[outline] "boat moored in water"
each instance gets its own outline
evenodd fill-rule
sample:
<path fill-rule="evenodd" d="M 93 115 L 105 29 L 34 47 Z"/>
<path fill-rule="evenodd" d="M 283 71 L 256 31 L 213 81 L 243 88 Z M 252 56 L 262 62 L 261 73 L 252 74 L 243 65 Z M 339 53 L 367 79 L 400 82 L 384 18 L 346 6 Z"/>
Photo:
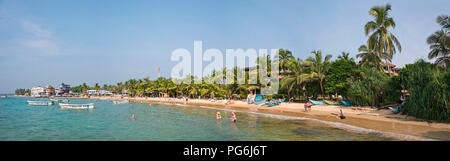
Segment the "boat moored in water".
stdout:
<path fill-rule="evenodd" d="M 118 100 L 114 100 L 113 103 L 114 104 L 122 104 L 129 103 L 129 101 L 127 100 L 120 100 L 122 101 Z"/>
<path fill-rule="evenodd" d="M 73 109 L 92 109 L 94 108 L 94 104 L 93 103 L 87 104 L 65 104 L 61 103 L 58 105 L 62 108 Z"/>
<path fill-rule="evenodd" d="M 49 101 L 27 101 L 29 105 L 33 105 L 46 106 L 53 105 L 53 102 Z"/>
<path fill-rule="evenodd" d="M 51 101 L 55 103 L 58 102 L 62 102 L 66 103 L 69 102 L 69 99 L 50 99 Z"/>

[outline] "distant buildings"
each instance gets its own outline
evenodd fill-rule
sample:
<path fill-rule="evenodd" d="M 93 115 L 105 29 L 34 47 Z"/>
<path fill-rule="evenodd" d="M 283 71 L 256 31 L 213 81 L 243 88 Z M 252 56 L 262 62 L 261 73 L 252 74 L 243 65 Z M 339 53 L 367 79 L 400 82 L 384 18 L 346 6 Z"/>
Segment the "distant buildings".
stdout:
<path fill-rule="evenodd" d="M 88 90 L 87 93 L 89 96 L 109 96 L 113 95 L 113 93 L 109 91 L 105 90 Z"/>
<path fill-rule="evenodd" d="M 31 88 L 31 93 L 29 94 L 33 97 L 43 97 L 47 95 L 44 87 L 39 86 L 35 86 Z"/>
<path fill-rule="evenodd" d="M 70 90 L 70 85 L 62 83 L 56 90 L 56 96 L 70 96 L 72 94 Z"/>

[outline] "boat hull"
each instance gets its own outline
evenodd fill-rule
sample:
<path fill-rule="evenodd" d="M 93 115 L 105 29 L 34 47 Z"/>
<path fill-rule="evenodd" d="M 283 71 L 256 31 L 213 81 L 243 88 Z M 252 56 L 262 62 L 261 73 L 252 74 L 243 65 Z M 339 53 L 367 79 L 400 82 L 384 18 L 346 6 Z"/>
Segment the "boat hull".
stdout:
<path fill-rule="evenodd" d="M 64 109 L 92 109 L 94 108 L 94 104 L 93 103 L 89 104 L 66 104 L 60 103 L 59 106 Z"/>

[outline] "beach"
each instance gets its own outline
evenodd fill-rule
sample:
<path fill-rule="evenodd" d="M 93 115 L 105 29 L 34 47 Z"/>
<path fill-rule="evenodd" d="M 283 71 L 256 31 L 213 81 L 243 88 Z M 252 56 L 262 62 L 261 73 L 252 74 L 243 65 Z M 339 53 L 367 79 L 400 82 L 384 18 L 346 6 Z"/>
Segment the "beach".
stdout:
<path fill-rule="evenodd" d="M 221 100 L 191 99 L 187 101 L 182 99 L 168 98 L 133 97 L 108 97 L 104 96 L 102 97 L 91 97 L 91 99 L 105 99 L 126 100 L 139 103 L 161 103 L 185 105 L 203 106 L 244 111 L 273 114 L 288 116 L 301 117 L 321 121 L 331 122 L 333 126 L 346 129 L 351 131 L 352 127 L 360 128 L 369 133 L 378 131 L 394 135 L 404 135 L 404 140 L 450 140 L 450 124 L 448 123 L 431 122 L 404 115 L 394 114 L 389 110 L 378 110 L 374 108 L 364 107 L 348 107 L 329 105 L 314 105 L 311 112 L 304 112 L 304 103 L 283 103 L 278 106 L 270 107 L 259 105 L 249 104 L 246 102 L 238 100 L 233 100 L 231 104 Z M 342 109 L 346 118 L 341 120 L 336 117 L 340 109 Z"/>

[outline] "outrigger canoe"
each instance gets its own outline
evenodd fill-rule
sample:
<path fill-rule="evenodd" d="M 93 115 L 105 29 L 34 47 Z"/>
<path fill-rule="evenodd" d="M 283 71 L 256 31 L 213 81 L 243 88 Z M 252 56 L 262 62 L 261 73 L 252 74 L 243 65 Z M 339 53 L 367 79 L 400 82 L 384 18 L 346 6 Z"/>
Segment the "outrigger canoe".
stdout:
<path fill-rule="evenodd" d="M 323 101 L 317 101 L 309 99 L 310 102 L 312 102 L 312 104 L 317 105 L 321 104 L 325 104 L 325 102 Z"/>
<path fill-rule="evenodd" d="M 329 105 L 338 105 L 341 103 L 332 101 L 324 100 L 324 101 L 325 103 Z"/>

